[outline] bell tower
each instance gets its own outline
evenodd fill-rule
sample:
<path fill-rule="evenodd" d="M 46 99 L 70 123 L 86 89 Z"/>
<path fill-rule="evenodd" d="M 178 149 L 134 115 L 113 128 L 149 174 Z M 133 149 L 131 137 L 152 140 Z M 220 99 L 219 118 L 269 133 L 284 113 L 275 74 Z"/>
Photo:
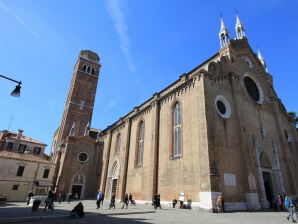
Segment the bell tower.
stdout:
<path fill-rule="evenodd" d="M 59 128 L 59 138 L 61 142 L 66 140 L 65 139 L 72 131 L 72 136 L 79 136 L 84 135 L 86 127 L 91 123 L 96 92 L 97 85 L 99 76 L 99 71 L 101 66 L 99 63 L 99 58 L 97 54 L 87 50 L 85 50 L 80 52 L 78 59 L 74 67 L 74 71 L 65 107 L 61 124 Z M 70 129 L 74 126 L 74 130 Z"/>
<path fill-rule="evenodd" d="M 73 74 L 64 110 L 60 126 L 58 128 L 54 134 L 51 151 L 51 157 L 53 162 L 55 162 L 56 166 L 53 183 L 56 185 L 57 178 L 61 171 L 64 161 L 64 155 L 66 148 L 67 140 L 68 136 L 77 137 L 89 134 L 89 131 L 93 113 L 96 92 L 101 65 L 99 56 L 95 53 L 89 50 L 83 50 L 79 53 L 77 61 L 74 66 Z"/>

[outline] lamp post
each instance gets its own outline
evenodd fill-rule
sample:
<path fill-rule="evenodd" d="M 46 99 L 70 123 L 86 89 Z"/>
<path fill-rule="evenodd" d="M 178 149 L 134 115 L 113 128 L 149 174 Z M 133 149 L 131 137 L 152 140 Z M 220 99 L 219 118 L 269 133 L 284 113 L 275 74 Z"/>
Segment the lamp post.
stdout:
<path fill-rule="evenodd" d="M 20 91 L 22 82 L 21 81 L 17 81 L 8 77 L 4 76 L 0 74 L 0 77 L 14 82 L 18 84 L 15 88 L 11 93 L 11 96 L 18 97 L 20 97 Z"/>

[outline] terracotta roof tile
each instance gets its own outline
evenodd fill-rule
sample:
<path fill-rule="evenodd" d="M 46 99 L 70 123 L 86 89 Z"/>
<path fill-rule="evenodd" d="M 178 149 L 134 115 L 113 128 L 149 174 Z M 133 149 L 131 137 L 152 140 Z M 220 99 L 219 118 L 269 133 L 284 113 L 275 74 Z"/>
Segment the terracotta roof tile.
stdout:
<path fill-rule="evenodd" d="M 27 161 L 38 162 L 46 163 L 51 164 L 55 164 L 51 161 L 46 159 L 39 156 L 37 156 L 33 154 L 27 154 L 19 153 L 8 151 L 0 151 L 0 158 L 14 159 Z"/>

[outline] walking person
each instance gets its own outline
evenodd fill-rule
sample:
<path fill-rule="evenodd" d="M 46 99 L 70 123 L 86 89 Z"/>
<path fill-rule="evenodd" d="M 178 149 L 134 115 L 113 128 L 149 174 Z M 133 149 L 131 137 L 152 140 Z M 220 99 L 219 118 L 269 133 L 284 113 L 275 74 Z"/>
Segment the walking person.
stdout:
<path fill-rule="evenodd" d="M 178 201 L 176 200 L 178 199 L 173 199 L 172 204 L 172 205 L 174 209 Z"/>
<path fill-rule="evenodd" d="M 129 202 L 129 197 L 127 193 L 124 198 L 123 203 L 122 209 L 124 209 L 125 206 L 127 210 Z"/>
<path fill-rule="evenodd" d="M 155 205 L 154 206 L 156 210 L 158 207 L 161 209 L 160 198 L 160 194 L 159 194 L 155 195 L 155 197 L 154 202 L 155 200 Z"/>
<path fill-rule="evenodd" d="M 288 211 L 287 220 L 290 220 L 290 217 L 292 222 L 296 222 L 296 221 L 293 216 L 294 216 L 295 210 L 295 206 L 293 200 L 293 198 L 288 195 L 285 195 L 285 207 L 286 207 Z"/>
<path fill-rule="evenodd" d="M 97 209 L 101 208 L 100 207 L 101 202 L 103 199 L 103 193 L 99 190 L 97 195 L 96 206 L 97 204 Z"/>
<path fill-rule="evenodd" d="M 110 209 L 113 207 L 115 210 L 115 194 L 112 194 L 110 202 L 109 210 Z"/>
<path fill-rule="evenodd" d="M 133 197 L 131 193 L 129 193 L 129 199 L 130 205 L 135 205 L 135 200 L 134 202 Z"/>
<path fill-rule="evenodd" d="M 279 193 L 277 199 L 277 204 L 280 211 L 283 211 L 283 199 L 281 195 Z"/>
<path fill-rule="evenodd" d="M 223 211 L 223 203 L 222 196 L 218 196 L 216 203 L 217 201 L 217 205 L 218 213 L 222 213 Z"/>
<path fill-rule="evenodd" d="M 34 195 L 32 191 L 28 193 L 27 198 L 28 196 L 27 201 L 27 205 L 29 205 L 31 197 L 35 196 Z"/>
<path fill-rule="evenodd" d="M 70 203 L 72 201 L 73 197 L 73 195 L 71 191 L 68 195 L 68 203 Z"/>
<path fill-rule="evenodd" d="M 102 196 L 101 204 L 103 207 L 104 197 L 104 193 L 103 191 Z"/>
<path fill-rule="evenodd" d="M 184 199 L 185 201 L 185 193 L 184 192 L 180 192 L 178 200 L 179 200 L 180 208 L 185 208 Z"/>
<path fill-rule="evenodd" d="M 54 208 L 54 194 L 51 189 L 48 193 L 48 195 L 46 199 L 45 200 L 45 207 L 43 211 L 45 212 L 47 208 L 52 210 L 53 212 Z"/>

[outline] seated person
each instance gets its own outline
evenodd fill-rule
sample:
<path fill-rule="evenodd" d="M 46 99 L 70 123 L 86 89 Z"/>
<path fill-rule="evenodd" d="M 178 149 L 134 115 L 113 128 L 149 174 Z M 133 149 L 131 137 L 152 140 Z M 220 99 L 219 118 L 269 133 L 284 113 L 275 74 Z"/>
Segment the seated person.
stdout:
<path fill-rule="evenodd" d="M 79 218 L 83 217 L 85 213 L 84 212 L 84 208 L 82 203 L 80 201 L 74 208 L 71 212 L 71 217 L 75 218 Z"/>

